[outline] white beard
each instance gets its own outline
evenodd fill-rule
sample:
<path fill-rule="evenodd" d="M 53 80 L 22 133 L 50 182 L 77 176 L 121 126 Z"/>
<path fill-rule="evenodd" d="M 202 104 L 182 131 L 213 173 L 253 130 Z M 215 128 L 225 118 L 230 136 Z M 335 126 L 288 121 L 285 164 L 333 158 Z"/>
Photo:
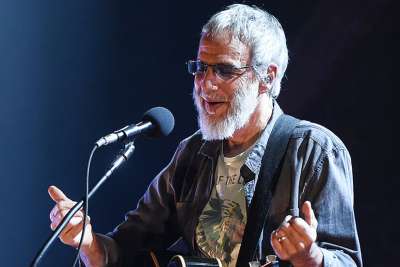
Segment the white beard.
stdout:
<path fill-rule="evenodd" d="M 242 86 L 236 89 L 230 106 L 225 117 L 217 121 L 209 117 L 209 116 L 202 106 L 200 97 L 197 93 L 195 87 L 193 90 L 193 96 L 195 105 L 198 112 L 198 123 L 204 140 L 223 140 L 232 137 L 235 131 L 244 127 L 257 107 L 258 101 L 258 83 L 249 83 L 248 87 Z"/>

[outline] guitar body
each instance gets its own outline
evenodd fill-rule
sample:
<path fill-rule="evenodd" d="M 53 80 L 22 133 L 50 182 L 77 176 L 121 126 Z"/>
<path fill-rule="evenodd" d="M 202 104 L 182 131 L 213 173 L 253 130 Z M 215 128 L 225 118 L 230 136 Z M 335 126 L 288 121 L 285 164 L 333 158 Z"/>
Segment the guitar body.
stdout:
<path fill-rule="evenodd" d="M 201 267 L 222 267 L 222 264 L 220 260 L 215 258 L 205 258 L 190 256 L 174 255 L 166 253 L 161 254 L 157 254 L 150 250 L 149 256 L 152 266 L 153 267 Z"/>
<path fill-rule="evenodd" d="M 219 259 L 215 258 L 205 258 L 193 256 L 189 256 L 177 255 L 170 252 L 158 252 L 150 251 L 138 262 L 139 266 L 152 267 L 223 267 L 222 263 Z M 249 262 L 249 266 L 242 266 L 245 267 L 279 267 L 280 265 L 278 260 L 275 255 L 268 255 L 262 264 L 258 261 Z"/>

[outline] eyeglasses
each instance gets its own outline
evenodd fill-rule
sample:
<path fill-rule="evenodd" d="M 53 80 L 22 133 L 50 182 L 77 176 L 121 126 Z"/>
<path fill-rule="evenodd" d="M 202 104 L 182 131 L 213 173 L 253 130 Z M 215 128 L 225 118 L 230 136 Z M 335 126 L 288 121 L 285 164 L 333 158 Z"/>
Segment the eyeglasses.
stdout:
<path fill-rule="evenodd" d="M 244 73 L 243 69 L 247 69 L 252 67 L 250 66 L 236 67 L 232 65 L 228 64 L 221 63 L 217 64 L 207 64 L 199 60 L 190 60 L 185 64 L 187 64 L 188 72 L 193 75 L 202 75 L 206 72 L 208 67 L 212 67 L 213 71 L 217 76 L 223 80 L 228 80 L 236 76 L 240 76 Z"/>

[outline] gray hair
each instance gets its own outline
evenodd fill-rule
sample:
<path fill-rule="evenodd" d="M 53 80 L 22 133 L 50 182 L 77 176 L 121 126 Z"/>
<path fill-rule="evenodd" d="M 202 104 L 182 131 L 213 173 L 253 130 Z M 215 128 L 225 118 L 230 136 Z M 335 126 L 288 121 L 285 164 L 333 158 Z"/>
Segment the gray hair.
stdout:
<path fill-rule="evenodd" d="M 212 16 L 208 22 L 203 27 L 202 32 L 202 36 L 217 37 L 227 33 L 231 35 L 231 38 L 237 38 L 250 48 L 251 58 L 251 64 L 257 76 L 260 80 L 265 82 L 267 77 L 267 70 L 269 65 L 274 64 L 277 66 L 277 74 L 272 86 L 270 94 L 273 98 L 277 98 L 280 92 L 281 86 L 281 82 L 288 64 L 288 53 L 285 35 L 281 25 L 275 17 L 267 12 L 255 6 L 249 6 L 242 4 L 234 4 L 229 6 L 224 10 Z"/>

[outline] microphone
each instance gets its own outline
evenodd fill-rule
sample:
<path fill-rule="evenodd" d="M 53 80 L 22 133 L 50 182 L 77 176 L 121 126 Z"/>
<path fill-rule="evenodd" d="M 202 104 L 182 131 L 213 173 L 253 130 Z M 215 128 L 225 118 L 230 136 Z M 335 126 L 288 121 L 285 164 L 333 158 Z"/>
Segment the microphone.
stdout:
<path fill-rule="evenodd" d="M 143 115 L 142 119 L 139 123 L 125 126 L 125 127 L 101 138 L 96 142 L 96 146 L 99 147 L 107 145 L 112 143 L 143 134 L 148 137 L 156 138 L 169 135 L 172 131 L 174 127 L 174 117 L 171 112 L 167 109 L 163 107 L 154 107 L 149 110 Z"/>

